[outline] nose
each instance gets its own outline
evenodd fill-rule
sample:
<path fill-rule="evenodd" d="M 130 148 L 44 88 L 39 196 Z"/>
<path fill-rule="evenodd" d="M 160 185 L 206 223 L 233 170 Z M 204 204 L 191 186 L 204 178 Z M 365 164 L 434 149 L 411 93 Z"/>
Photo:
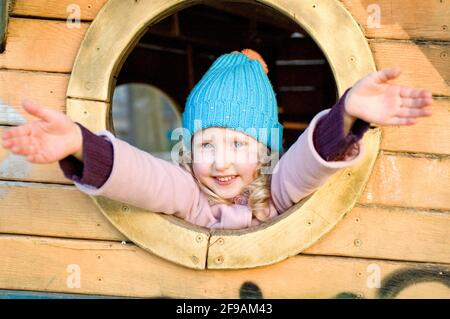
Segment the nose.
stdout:
<path fill-rule="evenodd" d="M 233 156 L 232 152 L 231 152 L 225 148 L 218 148 L 215 153 L 214 160 L 214 166 L 216 170 L 221 171 L 225 170 L 231 166 L 233 161 Z"/>

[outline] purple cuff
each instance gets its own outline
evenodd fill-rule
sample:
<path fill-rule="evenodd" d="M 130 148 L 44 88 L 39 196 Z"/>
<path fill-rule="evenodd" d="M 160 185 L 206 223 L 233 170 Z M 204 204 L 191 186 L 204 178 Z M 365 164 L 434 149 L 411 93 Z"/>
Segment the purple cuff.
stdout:
<path fill-rule="evenodd" d="M 111 173 L 113 165 L 113 148 L 111 143 L 104 138 L 93 133 L 82 125 L 76 122 L 76 123 L 81 129 L 83 140 L 83 161 L 80 161 L 72 155 L 68 156 L 58 162 L 63 172 L 65 177 L 81 184 L 93 186 L 99 188 L 104 184 L 109 177 Z"/>
<path fill-rule="evenodd" d="M 336 161 L 344 159 L 347 151 L 352 151 L 354 144 L 358 142 L 369 128 L 370 124 L 358 118 L 355 121 L 349 133 L 345 136 L 344 127 L 345 98 L 350 89 L 349 88 L 327 114 L 319 120 L 313 133 L 313 139 L 314 145 L 317 151 L 322 158 L 327 161 Z"/>

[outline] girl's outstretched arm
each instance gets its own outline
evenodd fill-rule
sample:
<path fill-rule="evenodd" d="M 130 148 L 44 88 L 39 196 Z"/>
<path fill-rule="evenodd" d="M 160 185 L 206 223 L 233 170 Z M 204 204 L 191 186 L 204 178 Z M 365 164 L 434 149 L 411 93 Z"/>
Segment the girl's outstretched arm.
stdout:
<path fill-rule="evenodd" d="M 431 115 L 431 110 L 426 107 L 432 104 L 432 96 L 430 91 L 390 84 L 386 82 L 399 76 L 401 70 L 397 68 L 388 68 L 368 75 L 360 80 L 342 96 L 336 105 L 330 110 L 323 110 L 315 116 L 306 130 L 290 148 L 277 164 L 272 177 L 272 197 L 278 211 L 282 212 L 323 185 L 330 176 L 340 169 L 354 165 L 363 155 L 363 145 L 358 141 L 371 122 L 380 125 L 411 125 L 416 123 L 416 118 Z M 322 118 L 327 119 L 327 125 L 321 125 L 321 130 L 318 141 L 328 140 L 322 152 L 330 156 L 320 156 L 313 143 L 318 123 Z M 356 140 L 351 146 L 356 146 L 357 152 L 347 160 L 347 156 L 342 157 L 337 155 L 347 155 L 345 151 L 347 140 Z M 343 125 L 331 125 L 331 117 L 327 113 L 341 114 L 340 121 Z M 344 139 L 324 139 L 325 135 L 331 136 L 343 133 Z M 344 132 L 334 132 L 333 127 L 341 127 Z"/>
<path fill-rule="evenodd" d="M 18 155 L 26 156 L 27 160 L 33 163 L 43 164 L 47 164 L 55 162 L 71 154 L 82 160 L 82 138 L 80 129 L 68 116 L 61 112 L 47 108 L 41 107 L 34 103 L 29 101 L 22 101 L 24 111 L 40 119 L 16 127 L 8 130 L 2 136 L 2 143 L 3 147 Z"/>
<path fill-rule="evenodd" d="M 363 121 L 358 122 L 358 127 L 353 129 L 351 133 L 345 135 L 343 131 L 344 123 L 343 117 L 344 109 L 344 100 L 349 91 L 348 89 L 331 109 L 326 109 L 318 113 L 312 120 L 307 128 L 281 158 L 273 172 L 271 184 L 271 192 L 273 201 L 277 211 L 281 213 L 313 192 L 327 181 L 329 177 L 340 169 L 354 165 L 360 160 L 364 153 L 362 145 L 359 141 L 364 133 L 368 128 L 369 124 Z M 357 154 L 350 156 L 346 150 L 354 143 L 357 147 Z"/>
<path fill-rule="evenodd" d="M 174 163 L 158 158 L 128 143 L 117 138 L 111 133 L 105 130 L 93 133 L 81 126 L 85 142 L 87 142 L 84 154 L 85 160 L 81 174 L 75 163 L 65 162 L 60 163 L 66 177 L 74 172 L 76 178 L 72 178 L 77 188 L 87 194 L 94 196 L 102 196 L 151 211 L 172 214 L 193 223 L 198 220 L 199 206 L 205 207 L 207 203 L 192 175 Z M 97 167 L 105 165 L 111 166 L 111 171 L 106 174 L 97 174 Z M 110 146 L 112 153 L 110 157 L 108 148 L 99 147 L 101 140 Z M 214 219 L 212 215 L 205 214 L 204 219 Z M 101 182 L 96 186 L 99 177 L 101 177 Z M 205 225 L 210 220 L 203 221 Z"/>
<path fill-rule="evenodd" d="M 62 169 L 66 166 L 65 175 L 73 180 L 78 189 L 90 195 L 101 195 L 149 210 L 171 214 L 189 220 L 196 218 L 198 203 L 202 200 L 199 188 L 190 174 L 172 163 L 154 157 L 150 154 L 140 150 L 129 144 L 114 137 L 110 132 L 106 131 L 99 135 L 101 140 L 105 139 L 111 143 L 114 161 L 111 170 L 106 176 L 106 181 L 101 181 L 98 186 L 93 182 L 100 173 L 106 173 L 98 166 L 104 164 L 105 157 L 99 148 L 90 147 L 91 151 L 83 152 L 84 134 L 94 134 L 86 129 L 82 132 L 81 126 L 71 120 L 68 116 L 61 112 L 38 106 L 32 102 L 24 101 L 23 105 L 26 112 L 40 119 L 8 130 L 2 136 L 4 148 L 9 149 L 16 154 L 26 156 L 27 160 L 33 163 L 47 164 L 59 161 Z M 90 178 L 83 176 L 86 170 L 96 170 L 95 174 L 90 174 Z M 70 175 L 80 173 L 77 179 Z M 76 160 L 69 155 L 76 156 Z M 90 159 L 85 162 L 86 156 Z"/>
<path fill-rule="evenodd" d="M 417 122 L 417 118 L 429 116 L 433 113 L 429 107 L 432 103 L 432 93 L 427 90 L 393 84 L 387 82 L 396 78 L 402 73 L 399 67 L 393 68 L 386 68 L 379 71 L 373 72 L 356 82 L 347 95 L 345 101 L 345 117 L 344 121 L 347 130 L 351 127 L 354 121 L 358 118 L 370 123 L 381 125 L 412 125 Z"/>

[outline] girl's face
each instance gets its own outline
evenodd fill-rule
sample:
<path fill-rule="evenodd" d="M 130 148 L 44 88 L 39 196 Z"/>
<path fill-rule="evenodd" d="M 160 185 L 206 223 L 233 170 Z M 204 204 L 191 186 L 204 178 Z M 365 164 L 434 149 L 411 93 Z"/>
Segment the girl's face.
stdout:
<path fill-rule="evenodd" d="M 194 174 L 201 183 L 206 186 L 219 196 L 225 199 L 231 199 L 242 193 L 244 187 L 254 181 L 258 164 L 258 148 L 260 143 L 253 138 L 243 133 L 231 129 L 216 127 L 212 127 L 200 131 L 195 134 L 192 141 L 192 147 L 193 161 L 192 166 Z"/>

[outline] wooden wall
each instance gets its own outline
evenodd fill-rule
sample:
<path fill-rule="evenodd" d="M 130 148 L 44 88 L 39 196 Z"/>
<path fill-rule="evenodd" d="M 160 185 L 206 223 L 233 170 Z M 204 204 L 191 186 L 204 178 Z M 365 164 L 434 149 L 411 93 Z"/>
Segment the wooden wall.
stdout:
<path fill-rule="evenodd" d="M 341 297 L 365 298 L 402 297 L 431 297 L 450 298 L 450 35 L 449 27 L 450 1 L 430 0 L 426 7 L 420 0 L 378 0 L 381 16 L 381 28 L 371 28 L 367 8 L 372 1 L 360 0 L 341 0 L 359 23 L 372 49 L 378 69 L 396 65 L 404 71 L 397 83 L 430 89 L 434 96 L 434 116 L 419 120 L 417 125 L 410 127 L 384 127 L 380 154 L 369 182 L 357 205 L 334 230 L 302 254 L 275 265 L 251 270 L 221 271 L 195 271 L 177 266 L 145 252 L 126 240 L 103 216 L 88 197 L 77 190 L 63 176 L 57 164 L 44 166 L 28 164 L 22 157 L 12 155 L 0 147 L 0 285 L 0 289 L 131 296 L 204 297 L 328 298 Z M 0 55 L 0 99 L 11 107 L 0 106 L 0 131 L 29 119 L 20 108 L 21 98 L 29 98 L 45 106 L 64 111 L 67 85 L 78 48 L 89 25 L 106 0 L 16 0 L 9 24 L 6 51 Z M 79 28 L 67 28 L 67 7 L 71 4 L 80 5 L 82 21 Z M 71 274 L 71 265 L 79 265 L 81 285 L 73 287 L 67 283 Z M 378 275 L 382 278 L 380 286 L 372 284 Z"/>

